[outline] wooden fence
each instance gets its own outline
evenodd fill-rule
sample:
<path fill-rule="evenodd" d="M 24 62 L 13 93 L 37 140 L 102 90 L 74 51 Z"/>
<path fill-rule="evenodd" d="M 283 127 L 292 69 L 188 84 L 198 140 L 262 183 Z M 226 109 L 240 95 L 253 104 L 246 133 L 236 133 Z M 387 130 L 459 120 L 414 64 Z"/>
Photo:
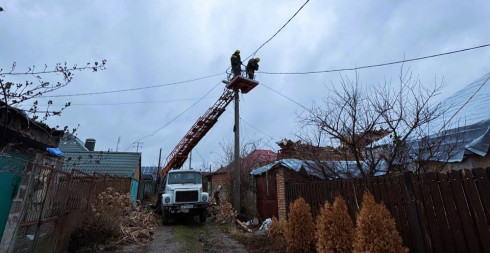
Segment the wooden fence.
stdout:
<path fill-rule="evenodd" d="M 66 250 L 71 233 L 81 224 L 90 207 L 90 202 L 94 201 L 99 193 L 110 187 L 120 192 L 129 193 L 130 179 L 95 173 L 91 175 L 74 169 L 69 173 L 43 166 L 32 165 L 25 175 L 26 179 L 24 204 L 22 210 L 22 214 L 15 233 L 15 237 L 9 247 L 11 252 L 60 252 Z"/>
<path fill-rule="evenodd" d="M 396 222 L 399 231 L 405 245 L 413 252 L 490 252 L 490 168 L 469 170 L 453 171 L 446 173 L 407 174 L 396 176 L 383 176 L 366 179 L 358 179 L 323 181 L 318 181 L 306 183 L 298 183 L 292 182 L 286 183 L 286 193 L 287 209 L 289 209 L 289 203 L 302 196 L 310 204 L 314 217 L 318 214 L 320 206 L 327 200 L 331 203 L 336 196 L 341 195 L 347 203 L 350 215 L 354 219 L 361 205 L 362 195 L 366 188 L 373 194 L 377 202 L 383 202 L 390 211 Z"/>

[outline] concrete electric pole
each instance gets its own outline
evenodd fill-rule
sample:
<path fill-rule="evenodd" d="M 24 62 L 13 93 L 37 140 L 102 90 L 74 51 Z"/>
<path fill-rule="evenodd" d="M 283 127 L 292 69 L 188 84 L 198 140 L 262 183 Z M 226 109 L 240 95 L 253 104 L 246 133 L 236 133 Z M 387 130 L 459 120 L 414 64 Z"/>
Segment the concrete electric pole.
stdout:
<path fill-rule="evenodd" d="M 240 182 L 240 176 L 241 172 L 240 165 L 240 158 L 239 127 L 239 90 L 236 90 L 234 95 L 235 107 L 235 125 L 234 130 L 235 134 L 234 161 L 235 159 L 234 176 L 234 207 L 237 212 L 240 213 L 240 189 L 241 191 Z"/>

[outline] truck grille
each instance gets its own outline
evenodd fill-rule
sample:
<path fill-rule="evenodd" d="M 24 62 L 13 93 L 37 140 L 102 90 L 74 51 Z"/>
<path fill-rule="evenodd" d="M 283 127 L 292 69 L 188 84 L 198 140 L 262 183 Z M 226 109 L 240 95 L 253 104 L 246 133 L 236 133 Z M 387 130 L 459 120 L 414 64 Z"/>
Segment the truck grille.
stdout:
<path fill-rule="evenodd" d="M 191 202 L 198 201 L 198 191 L 177 191 L 176 193 L 176 197 L 175 202 Z"/>

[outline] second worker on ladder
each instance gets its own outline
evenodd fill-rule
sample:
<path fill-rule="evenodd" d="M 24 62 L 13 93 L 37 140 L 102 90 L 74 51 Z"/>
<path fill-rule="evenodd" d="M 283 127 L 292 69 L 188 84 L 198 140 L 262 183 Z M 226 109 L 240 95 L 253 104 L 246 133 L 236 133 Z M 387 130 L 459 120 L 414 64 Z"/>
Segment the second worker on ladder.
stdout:
<path fill-rule="evenodd" d="M 260 58 L 256 57 L 258 58 L 253 58 L 249 60 L 247 66 L 246 65 L 246 70 L 249 79 L 254 79 L 254 72 L 258 70 L 259 66 L 258 63 L 260 60 Z"/>

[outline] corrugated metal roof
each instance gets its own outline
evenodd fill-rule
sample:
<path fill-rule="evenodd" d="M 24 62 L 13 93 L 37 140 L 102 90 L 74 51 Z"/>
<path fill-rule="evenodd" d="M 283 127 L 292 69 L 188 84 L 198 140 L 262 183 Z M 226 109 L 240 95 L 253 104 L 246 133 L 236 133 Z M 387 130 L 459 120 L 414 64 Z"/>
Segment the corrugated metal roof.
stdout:
<path fill-rule="evenodd" d="M 282 165 L 282 166 L 295 171 L 299 172 L 303 167 L 310 176 L 315 176 L 323 179 L 324 177 L 320 167 L 322 165 L 334 169 L 341 178 L 346 178 L 359 177 L 360 173 L 357 167 L 357 163 L 354 161 L 322 161 L 316 162 L 308 160 L 290 159 L 282 159 L 254 170 L 249 174 L 254 175 L 259 175 L 276 167 Z M 386 163 L 380 163 L 379 167 L 379 171 L 383 171 L 386 167 Z M 364 168 L 368 171 L 369 167 L 366 163 L 362 162 Z M 375 175 L 381 175 L 385 173 L 379 172 Z M 329 174 L 328 172 L 325 173 Z"/>
<path fill-rule="evenodd" d="M 156 166 L 142 166 L 141 169 L 142 174 L 147 175 L 151 175 L 153 179 L 156 179 L 157 177 L 158 167 Z"/>
<path fill-rule="evenodd" d="M 487 154 L 490 143 L 490 114 L 487 109 L 490 108 L 490 83 L 483 84 L 489 78 L 490 73 L 488 73 L 466 86 L 438 104 L 443 109 L 444 114 L 427 125 L 421 126 L 428 131 L 428 138 L 423 140 L 417 139 L 413 139 L 407 144 L 414 159 L 419 158 L 420 149 L 428 142 L 439 143 L 436 148 L 432 148 L 430 156 L 422 151 L 422 159 L 437 161 L 461 162 L 466 154 L 476 154 L 482 156 Z M 378 146 L 391 145 L 394 141 L 388 136 L 372 144 Z M 445 123 L 446 125 L 442 131 L 441 130 Z"/>
<path fill-rule="evenodd" d="M 84 152 L 89 150 L 84 146 L 84 142 L 83 142 L 78 138 L 75 136 L 71 134 L 65 134 L 60 142 L 59 141 L 58 149 L 65 153 L 68 152 Z"/>
<path fill-rule="evenodd" d="M 65 161 L 63 166 L 63 170 L 69 172 L 73 169 L 79 170 L 89 174 L 96 172 L 125 177 L 132 177 L 140 165 L 141 153 L 129 152 L 96 152 L 87 151 L 83 152 L 66 152 Z"/>

